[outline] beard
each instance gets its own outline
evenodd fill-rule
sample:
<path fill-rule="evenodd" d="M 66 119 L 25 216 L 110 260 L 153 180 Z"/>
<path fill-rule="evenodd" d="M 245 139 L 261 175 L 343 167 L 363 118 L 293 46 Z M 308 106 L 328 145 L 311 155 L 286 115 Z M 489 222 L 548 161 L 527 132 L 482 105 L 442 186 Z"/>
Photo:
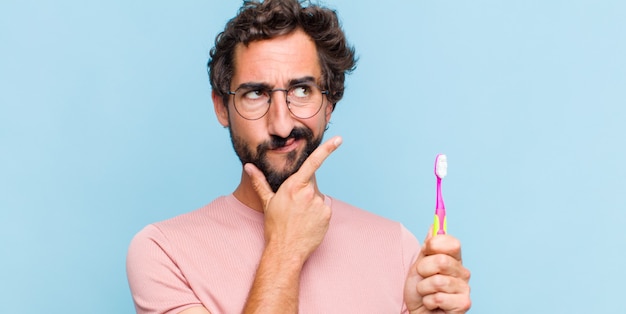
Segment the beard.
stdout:
<path fill-rule="evenodd" d="M 319 146 L 322 140 L 323 134 L 315 139 L 313 133 L 310 129 L 302 127 L 297 127 L 292 130 L 288 137 L 284 138 L 275 135 L 271 135 L 269 140 L 263 142 L 256 147 L 256 153 L 250 148 L 242 138 L 233 133 L 232 128 L 229 128 L 231 139 L 234 149 L 242 164 L 251 163 L 255 165 L 258 169 L 262 171 L 273 192 L 276 192 L 283 182 L 298 170 L 311 153 Z M 286 154 L 286 163 L 283 169 L 276 169 L 270 165 L 267 155 L 269 150 L 276 149 L 284 146 L 291 139 L 297 140 L 303 139 L 307 142 L 303 151 L 299 152 L 294 150 Z"/>

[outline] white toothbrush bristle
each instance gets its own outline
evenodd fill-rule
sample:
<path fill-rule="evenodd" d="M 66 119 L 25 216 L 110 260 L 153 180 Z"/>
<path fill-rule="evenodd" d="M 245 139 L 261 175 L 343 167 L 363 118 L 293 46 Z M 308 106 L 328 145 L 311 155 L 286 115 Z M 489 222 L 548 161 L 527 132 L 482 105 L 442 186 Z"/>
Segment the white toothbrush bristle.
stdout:
<path fill-rule="evenodd" d="M 447 159 L 446 155 L 442 154 L 437 156 L 435 171 L 436 176 L 442 179 L 447 175 Z"/>

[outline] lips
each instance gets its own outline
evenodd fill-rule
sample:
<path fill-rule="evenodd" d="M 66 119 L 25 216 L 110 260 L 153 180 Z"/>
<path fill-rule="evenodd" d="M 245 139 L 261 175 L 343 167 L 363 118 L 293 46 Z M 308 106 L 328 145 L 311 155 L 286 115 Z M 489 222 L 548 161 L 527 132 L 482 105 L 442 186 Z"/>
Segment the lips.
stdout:
<path fill-rule="evenodd" d="M 271 150 L 282 152 L 283 151 L 289 151 L 293 149 L 297 146 L 297 139 L 293 138 L 289 138 L 284 141 L 272 147 Z"/>

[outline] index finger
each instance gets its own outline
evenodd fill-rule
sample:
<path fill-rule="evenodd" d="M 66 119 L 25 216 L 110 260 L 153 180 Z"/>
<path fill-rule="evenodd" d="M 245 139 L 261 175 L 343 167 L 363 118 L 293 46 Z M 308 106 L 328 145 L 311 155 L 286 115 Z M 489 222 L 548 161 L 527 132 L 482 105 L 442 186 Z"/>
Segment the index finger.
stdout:
<path fill-rule="evenodd" d="M 305 184 L 309 182 L 314 174 L 319 168 L 326 158 L 341 145 L 343 139 L 339 136 L 335 136 L 322 144 L 315 149 L 304 162 L 298 171 L 294 175 L 300 182 Z"/>

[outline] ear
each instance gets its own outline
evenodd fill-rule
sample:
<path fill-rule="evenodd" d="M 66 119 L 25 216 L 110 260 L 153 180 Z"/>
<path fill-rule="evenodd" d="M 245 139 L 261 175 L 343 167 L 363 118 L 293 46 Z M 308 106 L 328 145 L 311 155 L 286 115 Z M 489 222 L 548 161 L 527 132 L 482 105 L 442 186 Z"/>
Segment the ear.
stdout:
<path fill-rule="evenodd" d="M 229 126 L 229 123 L 228 104 L 224 104 L 223 101 L 224 98 L 216 93 L 215 91 L 212 91 L 212 99 L 216 116 L 219 122 L 222 126 L 227 127 Z"/>
<path fill-rule="evenodd" d="M 327 126 L 330 121 L 332 113 L 334 110 L 335 104 L 328 102 L 325 109 L 325 116 L 326 124 Z"/>

